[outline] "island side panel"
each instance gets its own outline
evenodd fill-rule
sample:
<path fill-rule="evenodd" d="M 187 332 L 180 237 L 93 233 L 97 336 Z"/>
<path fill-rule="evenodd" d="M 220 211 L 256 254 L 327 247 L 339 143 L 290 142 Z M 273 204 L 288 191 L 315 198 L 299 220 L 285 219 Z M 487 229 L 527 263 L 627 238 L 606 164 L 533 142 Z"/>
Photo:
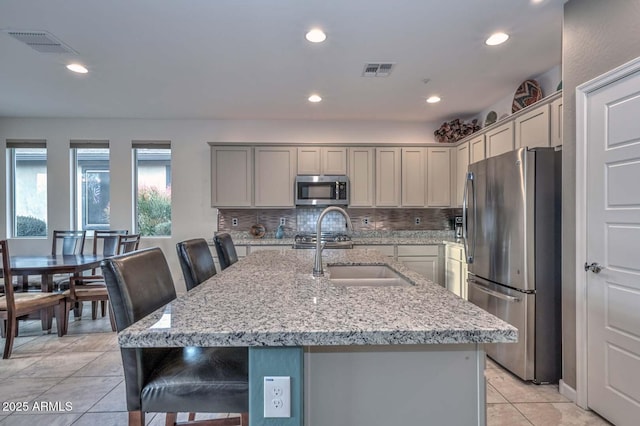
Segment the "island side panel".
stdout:
<path fill-rule="evenodd" d="M 471 425 L 486 426 L 485 392 L 486 388 L 484 373 L 485 355 L 482 344 L 454 344 L 447 345 L 354 346 L 328 347 L 306 347 L 304 356 L 305 368 L 305 426 L 345 425 L 354 426 L 405 424 L 430 424 L 447 426 Z"/>
<path fill-rule="evenodd" d="M 249 347 L 249 426 L 303 426 L 303 347 Z M 291 376 L 291 418 L 264 418 L 264 376 Z"/>

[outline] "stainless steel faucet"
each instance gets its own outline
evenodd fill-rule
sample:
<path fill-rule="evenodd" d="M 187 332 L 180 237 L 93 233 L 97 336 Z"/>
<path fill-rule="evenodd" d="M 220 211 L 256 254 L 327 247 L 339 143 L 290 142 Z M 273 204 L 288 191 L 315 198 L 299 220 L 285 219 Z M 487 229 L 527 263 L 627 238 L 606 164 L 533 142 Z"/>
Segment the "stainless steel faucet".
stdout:
<path fill-rule="evenodd" d="M 330 212 L 335 211 L 343 215 L 346 220 L 346 225 L 349 230 L 353 231 L 353 228 L 351 220 L 347 212 L 343 208 L 336 206 L 331 206 L 324 209 L 319 216 L 316 225 L 316 248 L 313 272 L 313 277 L 319 277 L 324 275 L 322 263 L 322 252 L 325 243 L 321 241 L 321 227 L 323 218 Z"/>

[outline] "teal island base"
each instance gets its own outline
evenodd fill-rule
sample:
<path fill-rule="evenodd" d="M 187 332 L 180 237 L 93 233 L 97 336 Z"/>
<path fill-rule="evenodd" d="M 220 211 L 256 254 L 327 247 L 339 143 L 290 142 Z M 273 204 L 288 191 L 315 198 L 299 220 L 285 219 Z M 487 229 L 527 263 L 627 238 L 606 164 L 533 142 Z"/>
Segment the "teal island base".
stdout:
<path fill-rule="evenodd" d="M 332 426 L 338 425 L 361 426 L 383 426 L 400 424 L 459 425 L 486 426 L 485 354 L 482 344 L 467 343 L 463 344 L 450 344 L 375 346 L 317 346 L 289 348 L 265 347 L 250 348 L 250 426 Z M 263 376 L 291 376 L 292 419 L 263 418 Z"/>

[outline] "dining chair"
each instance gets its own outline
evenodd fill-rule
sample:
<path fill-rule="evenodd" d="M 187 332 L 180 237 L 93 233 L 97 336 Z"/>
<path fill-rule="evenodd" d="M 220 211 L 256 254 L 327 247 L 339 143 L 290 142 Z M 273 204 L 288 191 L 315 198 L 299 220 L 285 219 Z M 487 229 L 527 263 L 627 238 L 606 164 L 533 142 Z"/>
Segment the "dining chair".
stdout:
<path fill-rule="evenodd" d="M 214 242 L 220 265 L 222 271 L 238 261 L 237 252 L 236 254 L 235 246 L 231 237 L 229 233 L 221 233 L 214 236 Z"/>
<path fill-rule="evenodd" d="M 184 241 L 177 243 L 176 247 L 180 264 L 183 274 L 187 291 L 191 290 L 203 282 L 217 273 L 212 255 L 208 244 L 204 238 L 197 238 Z"/>
<path fill-rule="evenodd" d="M 88 283 L 85 283 L 86 277 L 84 276 L 73 277 L 70 282 L 70 286 L 68 290 L 64 292 L 66 306 L 67 310 L 86 301 L 92 302 L 92 319 L 97 319 L 97 303 L 100 302 L 106 305 L 109 300 L 108 292 L 102 275 L 102 282 L 95 279 L 99 275 L 93 275 Z M 120 233 L 105 237 L 110 239 L 115 237 L 117 242 L 114 244 L 111 242 L 107 243 L 108 249 L 108 255 L 113 255 L 128 253 L 137 249 L 140 241 L 140 234 L 130 234 Z M 113 313 L 110 306 L 109 312 L 111 327 L 113 331 L 117 330 Z M 106 315 L 103 309 L 102 316 Z M 112 254 L 110 250 L 115 250 Z M 69 316 L 67 313 L 67 321 Z"/>
<path fill-rule="evenodd" d="M 52 255 L 79 255 L 83 253 L 86 235 L 86 231 L 82 230 L 54 230 L 52 237 Z M 53 281 L 55 286 L 59 291 L 68 288 L 70 276 L 65 274 L 60 275 L 53 275 Z"/>
<path fill-rule="evenodd" d="M 2 336 L 5 337 L 5 345 L 3 355 L 3 359 L 7 359 L 11 356 L 13 343 L 17 333 L 17 322 L 18 318 L 33 312 L 38 312 L 44 309 L 55 308 L 58 336 L 63 336 L 65 331 L 65 311 L 64 296 L 59 293 L 35 292 L 23 292 L 15 293 L 13 288 L 8 245 L 6 240 L 0 240 L 0 253 L 2 260 L 2 268 L 1 275 L 6 285 L 3 286 L 4 293 L 0 298 L 0 319 L 2 319 Z"/>
<path fill-rule="evenodd" d="M 118 238 L 118 254 L 123 254 L 138 250 L 141 236 L 141 234 L 132 234 L 120 235 Z"/>
<path fill-rule="evenodd" d="M 248 425 L 248 348 L 214 348 L 191 347 L 187 348 L 120 348 L 124 369 L 126 399 L 130 426 L 144 426 L 146 412 L 167 412 L 167 424 L 175 424 L 178 411 L 217 413 L 242 413 L 238 424 Z M 118 331 L 122 330 L 162 307 L 176 298 L 174 283 L 165 256 L 157 246 L 106 259 L 101 263 Z M 198 425 L 229 425 L 229 419 L 198 420 Z"/>
<path fill-rule="evenodd" d="M 83 253 L 86 235 L 86 231 L 66 230 L 54 230 L 52 234 L 52 255 L 77 255 Z M 40 276 L 25 276 L 22 277 L 23 291 L 28 291 L 30 288 L 39 287 L 43 284 Z M 60 290 L 68 287 L 69 276 L 65 274 L 53 276 L 53 281 L 56 288 Z"/>
<path fill-rule="evenodd" d="M 75 255 L 82 254 L 84 248 L 86 233 L 84 230 L 53 230 L 52 247 L 52 255 Z"/>
<path fill-rule="evenodd" d="M 94 230 L 93 235 L 92 254 L 95 255 L 113 256 L 118 254 L 118 236 L 128 234 L 128 230 Z M 94 269 L 87 275 L 83 275 L 75 282 L 76 286 L 81 285 L 100 285 L 104 286 L 104 277 L 98 273 L 98 269 Z M 96 320 L 97 316 L 98 301 L 92 301 L 92 319 Z M 106 300 L 101 300 L 101 315 L 103 318 L 106 314 Z"/>

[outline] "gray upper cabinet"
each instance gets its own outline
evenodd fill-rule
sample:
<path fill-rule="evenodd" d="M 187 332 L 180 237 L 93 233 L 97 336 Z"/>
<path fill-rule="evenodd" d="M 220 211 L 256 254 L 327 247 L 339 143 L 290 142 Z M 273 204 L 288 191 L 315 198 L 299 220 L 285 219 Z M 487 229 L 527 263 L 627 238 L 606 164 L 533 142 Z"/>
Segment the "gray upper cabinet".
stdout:
<path fill-rule="evenodd" d="M 549 109 L 549 104 L 543 104 L 522 115 L 516 117 L 514 121 L 515 127 L 515 148 L 525 147 L 529 148 L 538 147 L 550 147 L 550 132 Z"/>
<path fill-rule="evenodd" d="M 303 146 L 297 148 L 297 175 L 347 175 L 347 148 L 343 147 L 323 147 Z"/>
<path fill-rule="evenodd" d="M 447 147 L 441 148 L 427 148 L 427 207 L 449 207 L 451 203 L 451 148 Z"/>
<path fill-rule="evenodd" d="M 513 122 L 511 121 L 490 130 L 486 134 L 487 157 L 493 157 L 512 150 L 514 149 Z"/>
<path fill-rule="evenodd" d="M 266 146 L 254 147 L 255 163 L 254 196 L 254 206 L 259 207 L 294 207 L 294 182 L 297 170 L 297 151 L 295 147 L 279 146 L 270 147 Z"/>
<path fill-rule="evenodd" d="M 424 207 L 426 203 L 427 190 L 426 179 L 426 148 L 402 148 L 401 158 L 402 160 L 402 206 L 407 207 Z"/>
<path fill-rule="evenodd" d="M 381 207 L 400 207 L 401 201 L 401 148 L 376 148 L 376 206 Z"/>
<path fill-rule="evenodd" d="M 350 198 L 349 207 L 373 207 L 375 195 L 374 191 L 375 175 L 375 148 L 367 147 L 349 147 L 349 162 L 348 173 L 350 184 Z"/>
<path fill-rule="evenodd" d="M 211 205 L 214 207 L 250 207 L 252 203 L 253 175 L 253 148 L 245 146 L 211 146 Z"/>
<path fill-rule="evenodd" d="M 481 134 L 476 136 L 469 141 L 469 164 L 471 164 L 482 160 L 486 158 L 485 141 L 485 134 Z"/>

